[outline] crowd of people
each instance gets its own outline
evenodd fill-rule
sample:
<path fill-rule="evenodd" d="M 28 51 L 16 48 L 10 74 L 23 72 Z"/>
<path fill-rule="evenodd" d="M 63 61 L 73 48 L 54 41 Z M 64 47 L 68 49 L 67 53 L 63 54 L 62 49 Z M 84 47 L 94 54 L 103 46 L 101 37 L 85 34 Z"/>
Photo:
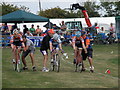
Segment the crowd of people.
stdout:
<path fill-rule="evenodd" d="M 32 24 L 30 29 L 28 29 L 26 25 L 23 26 L 24 28 L 22 33 L 17 27 L 17 24 L 13 25 L 11 31 L 11 38 L 10 42 L 12 50 L 13 62 L 15 65 L 15 70 L 17 70 L 17 67 L 20 62 L 20 54 L 22 50 L 22 60 L 23 66 L 24 64 L 23 70 L 27 70 L 28 69 L 25 58 L 29 54 L 31 59 L 32 65 L 33 72 L 34 71 L 36 71 L 36 69 L 34 57 L 35 48 L 34 44 L 31 40 L 26 37 L 31 36 L 43 36 L 43 39 L 41 43 L 40 51 L 42 54 L 44 58 L 43 59 L 43 66 L 42 70 L 43 72 L 47 72 L 50 70 L 47 68 L 48 54 L 48 50 L 49 50 L 51 54 L 52 56 L 52 54 L 54 47 L 58 47 L 61 52 L 65 52 L 64 51 L 62 48 L 62 44 L 64 44 L 66 43 L 72 46 L 74 53 L 74 58 L 73 63 L 77 65 L 82 65 L 82 67 L 81 71 L 85 71 L 85 68 L 83 60 L 86 60 L 87 57 L 90 65 L 90 71 L 94 72 L 94 67 L 92 63 L 93 59 L 92 61 L 93 56 L 92 54 L 93 52 L 92 45 L 94 41 L 97 34 L 98 34 L 97 29 L 97 23 L 89 29 L 83 28 L 84 29 L 79 29 L 76 24 L 76 29 L 73 31 L 72 32 L 66 31 L 66 27 L 63 21 L 62 20 L 61 29 L 62 32 L 57 31 L 53 29 L 48 29 L 44 32 L 40 29 L 39 25 L 37 25 L 37 29 L 35 29 L 33 24 Z M 112 36 L 113 36 L 115 32 L 113 27 L 111 23 L 110 31 L 109 35 Z M 4 24 L 4 25 L 5 26 L 0 29 L 4 32 L 7 32 L 8 30 L 7 24 Z M 101 32 L 98 33 L 104 33 L 104 27 L 101 27 Z M 80 55 L 80 61 L 77 57 L 78 52 Z M 53 58 L 51 57 L 51 63 L 53 62 Z"/>
<path fill-rule="evenodd" d="M 34 24 L 31 25 L 31 28 L 28 29 L 26 25 L 23 25 L 23 29 L 24 28 L 22 33 L 20 29 L 20 28 L 17 27 L 17 23 L 15 23 L 15 24 L 11 26 L 11 28 L 8 27 L 7 23 L 3 23 L 1 27 L 0 26 L 0 30 L 3 34 L 8 33 L 11 35 L 12 35 L 14 30 L 16 29 L 22 34 L 28 36 L 42 36 L 40 35 L 44 33 L 43 32 L 40 28 L 38 24 L 36 29 L 34 26 Z"/>

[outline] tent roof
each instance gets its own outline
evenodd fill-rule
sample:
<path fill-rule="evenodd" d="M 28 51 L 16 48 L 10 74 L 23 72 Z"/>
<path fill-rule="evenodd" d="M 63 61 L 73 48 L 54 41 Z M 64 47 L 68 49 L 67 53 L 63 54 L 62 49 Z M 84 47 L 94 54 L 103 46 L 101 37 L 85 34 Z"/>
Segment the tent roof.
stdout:
<path fill-rule="evenodd" d="M 40 16 L 27 12 L 21 10 L 17 10 L 17 11 L 7 14 L 1 17 L 0 16 L 0 21 L 4 23 L 19 23 L 26 22 L 24 23 L 33 22 L 48 22 L 49 20 L 50 19 Z"/>

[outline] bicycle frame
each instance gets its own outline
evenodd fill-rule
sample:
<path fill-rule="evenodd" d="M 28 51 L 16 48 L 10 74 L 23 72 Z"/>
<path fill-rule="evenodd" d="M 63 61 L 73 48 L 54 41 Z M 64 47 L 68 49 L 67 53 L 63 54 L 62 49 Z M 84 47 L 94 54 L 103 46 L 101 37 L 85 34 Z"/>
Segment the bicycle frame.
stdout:
<path fill-rule="evenodd" d="M 53 69 L 51 70 L 54 71 L 55 70 L 55 66 L 58 73 L 60 69 L 60 62 L 59 51 L 56 47 L 53 51 L 52 55 L 53 57 L 53 63 L 51 65 Z"/>
<path fill-rule="evenodd" d="M 81 53 L 82 53 L 82 49 L 80 49 L 78 48 L 76 52 L 76 60 L 77 60 L 76 64 L 78 64 L 82 62 L 82 58 Z"/>
<path fill-rule="evenodd" d="M 20 73 L 21 69 L 20 67 L 22 67 L 21 63 L 22 64 L 20 61 L 20 65 L 18 62 L 19 58 L 21 62 L 21 54 L 20 48 L 22 47 L 16 46 L 15 47 L 14 53 L 15 55 L 15 63 L 14 68 L 16 72 L 16 69 L 18 73 L 19 71 Z"/>

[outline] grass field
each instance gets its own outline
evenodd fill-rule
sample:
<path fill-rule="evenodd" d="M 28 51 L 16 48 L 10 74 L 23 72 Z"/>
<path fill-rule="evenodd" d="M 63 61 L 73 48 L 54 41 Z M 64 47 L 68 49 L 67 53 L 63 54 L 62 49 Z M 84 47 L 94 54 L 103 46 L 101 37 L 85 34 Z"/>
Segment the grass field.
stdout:
<path fill-rule="evenodd" d="M 72 65 L 73 59 L 73 50 L 70 46 L 64 47 L 63 47 L 65 52 L 67 52 L 69 56 L 69 59 L 64 59 L 66 60 L 61 59 L 61 66 L 60 71 L 59 73 L 55 72 L 51 72 L 45 73 L 46 72 L 41 72 L 43 59 L 42 55 L 39 51 L 39 48 L 37 48 L 35 54 L 35 58 L 37 69 L 36 73 L 32 71 L 31 61 L 28 55 L 27 60 L 28 69 L 27 71 L 23 71 L 19 73 L 14 71 L 13 68 L 11 61 L 12 57 L 11 54 L 11 50 L 10 48 L 6 48 L 2 49 L 2 88 L 118 88 L 118 81 L 120 78 L 118 78 L 118 45 L 116 44 L 113 45 L 95 45 L 93 46 L 94 52 L 94 61 L 95 72 L 93 73 L 89 73 L 89 71 L 83 72 L 82 73 L 78 72 L 74 72 L 75 68 L 73 64 Z M 89 64 L 87 59 L 85 62 L 85 65 L 88 70 L 89 68 Z M 108 74 L 104 72 L 108 69 L 110 69 L 111 73 L 112 74 Z M 50 62 L 48 60 L 48 68 Z"/>

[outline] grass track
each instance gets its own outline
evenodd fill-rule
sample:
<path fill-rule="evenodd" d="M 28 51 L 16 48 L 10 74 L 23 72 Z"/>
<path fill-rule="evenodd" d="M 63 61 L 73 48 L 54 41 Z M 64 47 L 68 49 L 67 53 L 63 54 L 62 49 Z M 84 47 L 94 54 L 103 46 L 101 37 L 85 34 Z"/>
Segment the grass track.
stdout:
<path fill-rule="evenodd" d="M 27 58 L 27 63 L 29 70 L 27 71 L 23 71 L 19 73 L 14 71 L 13 70 L 11 62 L 12 57 L 11 54 L 11 49 L 7 48 L 2 49 L 3 53 L 2 51 L 2 87 L 5 88 L 117 88 L 118 86 L 118 45 L 116 44 L 112 45 L 95 45 L 93 46 L 94 52 L 94 59 L 95 73 L 89 73 L 89 71 L 83 72 L 82 73 L 78 72 L 74 72 L 75 67 L 74 66 L 72 63 L 73 61 L 73 50 L 70 46 L 66 47 L 63 47 L 66 52 L 68 53 L 69 57 L 69 59 L 63 60 L 61 58 L 61 66 L 60 71 L 59 73 L 55 72 L 49 72 L 47 73 L 41 72 L 42 66 L 42 59 L 43 59 L 42 55 L 39 51 L 39 48 L 37 48 L 35 54 L 35 58 L 37 69 L 36 73 L 35 71 L 34 73 L 31 68 L 32 68 L 31 63 L 29 56 Z M 108 67 L 111 71 L 111 74 L 105 74 L 105 72 Z M 86 59 L 85 64 L 86 68 L 89 68 L 89 64 L 87 60 Z M 48 68 L 49 66 L 49 60 L 48 62 Z M 112 52 L 114 53 L 111 53 Z"/>

